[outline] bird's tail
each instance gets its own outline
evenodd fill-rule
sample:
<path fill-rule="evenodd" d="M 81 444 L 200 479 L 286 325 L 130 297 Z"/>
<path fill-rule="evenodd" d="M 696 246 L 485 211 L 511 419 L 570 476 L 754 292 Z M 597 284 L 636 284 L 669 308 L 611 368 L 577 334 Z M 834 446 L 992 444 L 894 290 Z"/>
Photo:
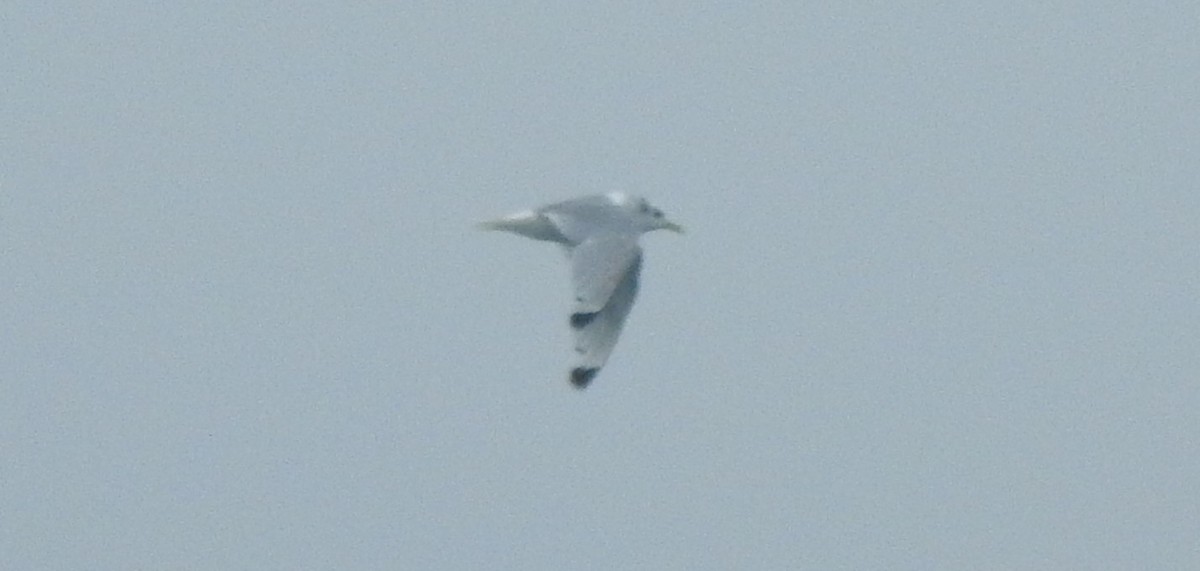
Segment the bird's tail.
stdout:
<path fill-rule="evenodd" d="M 550 220 L 533 211 L 523 211 L 508 216 L 478 223 L 476 227 L 482 230 L 494 231 L 494 230 L 511 232 L 531 238 L 550 241 L 562 241 L 561 235 Z"/>
<path fill-rule="evenodd" d="M 529 211 L 524 211 L 504 217 L 481 222 L 476 225 L 477 228 L 483 230 L 495 230 L 517 232 L 535 223 L 538 219 L 536 213 Z"/>

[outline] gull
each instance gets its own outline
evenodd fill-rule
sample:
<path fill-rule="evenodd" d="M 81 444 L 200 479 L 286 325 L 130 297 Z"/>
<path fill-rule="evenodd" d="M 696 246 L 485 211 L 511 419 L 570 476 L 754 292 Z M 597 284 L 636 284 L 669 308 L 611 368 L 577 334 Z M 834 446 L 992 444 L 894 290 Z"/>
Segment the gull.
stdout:
<path fill-rule="evenodd" d="M 610 356 L 635 298 L 642 261 L 642 251 L 637 241 L 644 232 L 662 229 L 683 233 L 682 227 L 666 219 L 662 211 L 652 206 L 643 198 L 620 192 L 582 197 L 516 213 L 479 224 L 480 229 L 512 232 L 533 239 L 557 243 L 564 247 L 570 262 L 574 301 L 569 323 L 574 335 L 576 357 L 569 374 L 569 382 L 578 389 L 585 389 L 597 375 Z"/>

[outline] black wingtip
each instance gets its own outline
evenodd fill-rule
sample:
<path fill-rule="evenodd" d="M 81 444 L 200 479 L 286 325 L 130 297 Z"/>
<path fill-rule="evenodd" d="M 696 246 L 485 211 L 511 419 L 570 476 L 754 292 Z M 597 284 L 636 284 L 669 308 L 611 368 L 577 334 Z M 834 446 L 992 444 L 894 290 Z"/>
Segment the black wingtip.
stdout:
<path fill-rule="evenodd" d="M 571 314 L 570 318 L 570 326 L 575 329 L 580 329 L 584 327 L 594 320 L 598 314 L 598 312 L 579 312 Z"/>
<path fill-rule="evenodd" d="M 570 383 L 576 388 L 581 390 L 586 388 L 598 373 L 600 368 L 590 368 L 578 367 L 571 370 L 570 375 Z"/>

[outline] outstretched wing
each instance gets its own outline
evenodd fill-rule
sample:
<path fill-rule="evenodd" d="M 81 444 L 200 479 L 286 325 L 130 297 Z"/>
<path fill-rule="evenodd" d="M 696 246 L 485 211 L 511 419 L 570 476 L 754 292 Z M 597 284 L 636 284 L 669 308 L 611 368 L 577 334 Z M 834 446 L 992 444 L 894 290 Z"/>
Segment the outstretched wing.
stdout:
<path fill-rule="evenodd" d="M 570 250 L 571 275 L 575 305 L 573 313 L 591 313 L 598 312 L 605 306 L 627 272 L 641 254 L 636 237 L 618 234 L 602 234 L 587 239 Z"/>
<path fill-rule="evenodd" d="M 642 260 L 641 252 L 634 237 L 616 236 L 602 236 L 585 241 L 572 251 L 572 274 L 577 303 L 569 321 L 574 333 L 577 357 L 570 373 L 570 382 L 578 388 L 585 388 L 605 364 L 615 345 L 636 296 Z"/>

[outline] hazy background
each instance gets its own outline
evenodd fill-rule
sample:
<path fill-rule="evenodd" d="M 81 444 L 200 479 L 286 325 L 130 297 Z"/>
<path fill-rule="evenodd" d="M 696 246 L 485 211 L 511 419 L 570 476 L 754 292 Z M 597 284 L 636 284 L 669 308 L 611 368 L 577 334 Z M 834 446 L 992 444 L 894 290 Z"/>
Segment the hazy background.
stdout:
<path fill-rule="evenodd" d="M 0 569 L 1200 569 L 1200 10 L 1194 2 L 991 2 L 975 7 L 832 2 L 825 5 L 705 3 L 533 3 L 53 2 L 6 1 L 0 11 L 0 487 Z M 691 232 L 647 235 L 643 288 L 612 361 L 586 393 L 569 387 L 568 268 L 552 245 L 474 231 L 475 221 L 570 197 L 618 189 L 644 195 Z"/>

